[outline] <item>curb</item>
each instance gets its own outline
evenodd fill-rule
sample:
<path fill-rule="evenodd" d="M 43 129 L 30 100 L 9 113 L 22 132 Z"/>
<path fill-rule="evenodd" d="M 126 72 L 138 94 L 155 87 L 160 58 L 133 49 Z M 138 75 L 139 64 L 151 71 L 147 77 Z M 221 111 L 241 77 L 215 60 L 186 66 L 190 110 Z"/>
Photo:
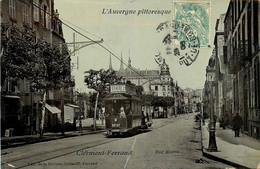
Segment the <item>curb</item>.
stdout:
<path fill-rule="evenodd" d="M 54 138 L 55 137 L 49 137 L 48 139 L 48 136 L 44 136 L 46 137 L 41 139 L 40 138 L 36 138 L 36 140 L 30 141 L 28 142 L 16 143 L 8 145 L 1 145 L 1 149 L 3 150 L 4 149 L 17 147 L 26 145 L 30 144 L 34 144 L 37 143 L 50 141 L 66 138 L 80 136 L 94 134 L 100 133 L 105 131 L 103 128 L 102 130 L 92 131 L 84 133 L 78 133 L 76 134 L 74 133 L 63 136 L 59 136 Z"/>
<path fill-rule="evenodd" d="M 230 165 L 239 169 L 251 169 L 247 167 L 233 162 L 231 161 L 225 160 L 227 159 L 220 158 L 218 157 L 205 152 L 203 151 L 205 150 L 201 150 L 204 152 L 202 152 L 204 157 L 206 157 L 213 160 L 224 163 L 228 165 Z"/>
<path fill-rule="evenodd" d="M 235 163 L 231 161 L 215 156 L 210 154 L 206 152 L 205 151 L 205 147 L 204 149 L 202 138 L 203 138 L 202 135 L 202 129 L 201 132 L 201 143 L 202 155 L 207 158 L 211 159 L 215 161 L 221 162 L 225 164 L 230 165 L 237 168 L 238 169 L 251 169 L 248 167 L 244 166 L 237 163 Z"/>

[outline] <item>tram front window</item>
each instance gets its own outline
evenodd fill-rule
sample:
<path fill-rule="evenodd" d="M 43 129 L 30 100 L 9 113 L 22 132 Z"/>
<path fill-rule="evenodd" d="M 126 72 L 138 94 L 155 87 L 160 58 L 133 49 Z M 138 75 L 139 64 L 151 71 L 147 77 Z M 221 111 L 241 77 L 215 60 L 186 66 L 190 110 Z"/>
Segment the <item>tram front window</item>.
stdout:
<path fill-rule="evenodd" d="M 107 116 L 115 116 L 124 117 L 124 118 L 129 114 L 131 114 L 130 106 L 130 102 L 128 101 L 110 101 L 106 103 L 106 112 Z"/>

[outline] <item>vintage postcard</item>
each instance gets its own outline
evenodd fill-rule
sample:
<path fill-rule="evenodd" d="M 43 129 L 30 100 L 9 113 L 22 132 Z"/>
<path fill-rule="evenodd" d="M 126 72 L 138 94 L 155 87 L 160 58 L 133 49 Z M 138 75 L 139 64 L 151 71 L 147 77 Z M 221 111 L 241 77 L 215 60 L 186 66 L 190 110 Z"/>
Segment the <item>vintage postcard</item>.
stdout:
<path fill-rule="evenodd" d="M 1 44 L 0 48 L 1 66 L 1 169 L 19 168 L 28 169 L 77 169 L 81 168 L 92 169 L 182 169 L 221 168 L 225 169 L 242 168 L 260 168 L 260 52 L 259 42 L 260 32 L 260 0 L 104 0 L 0 0 Z"/>

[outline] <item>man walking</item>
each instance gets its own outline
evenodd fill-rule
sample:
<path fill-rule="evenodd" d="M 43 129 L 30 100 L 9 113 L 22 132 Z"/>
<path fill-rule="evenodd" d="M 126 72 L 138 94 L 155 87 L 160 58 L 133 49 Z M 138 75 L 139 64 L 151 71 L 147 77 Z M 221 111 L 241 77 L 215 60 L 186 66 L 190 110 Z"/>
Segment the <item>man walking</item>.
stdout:
<path fill-rule="evenodd" d="M 233 117 L 232 122 L 232 126 L 235 133 L 235 137 L 239 137 L 240 127 L 241 129 L 242 123 L 242 117 L 238 115 L 240 114 L 236 113 L 237 114 Z"/>

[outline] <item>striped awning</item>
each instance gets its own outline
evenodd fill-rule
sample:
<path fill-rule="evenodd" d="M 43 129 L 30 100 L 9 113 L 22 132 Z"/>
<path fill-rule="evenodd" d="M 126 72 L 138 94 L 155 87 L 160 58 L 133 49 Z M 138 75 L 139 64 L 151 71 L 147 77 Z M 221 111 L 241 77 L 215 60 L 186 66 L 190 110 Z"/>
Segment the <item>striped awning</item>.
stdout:
<path fill-rule="evenodd" d="M 45 102 L 45 106 L 50 112 L 54 114 L 57 113 L 61 113 L 61 110 L 59 109 L 55 106 L 50 105 L 46 103 Z"/>

